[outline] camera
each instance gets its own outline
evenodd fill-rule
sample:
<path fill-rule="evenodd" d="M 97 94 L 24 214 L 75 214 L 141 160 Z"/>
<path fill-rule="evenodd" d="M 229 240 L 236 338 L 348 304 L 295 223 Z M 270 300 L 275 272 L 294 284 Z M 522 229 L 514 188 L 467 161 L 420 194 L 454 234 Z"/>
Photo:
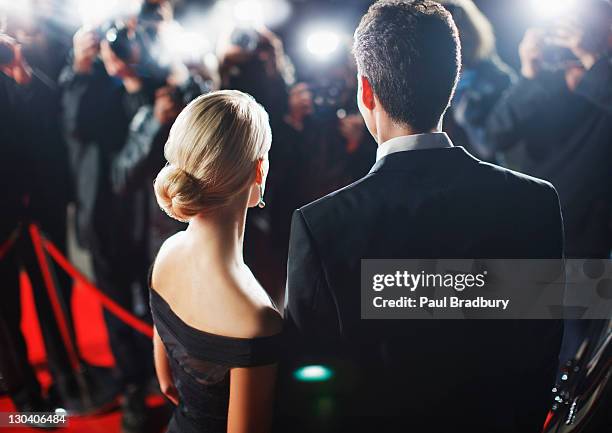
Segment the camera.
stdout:
<path fill-rule="evenodd" d="M 109 21 L 97 30 L 99 40 L 106 40 L 113 52 L 122 60 L 127 63 L 133 63 L 134 54 L 138 52 L 145 52 L 152 44 L 157 37 L 159 26 L 164 19 L 160 3 L 145 1 L 142 5 L 138 14 L 137 25 L 135 29 L 129 27 L 125 21 L 118 19 Z"/>
<path fill-rule="evenodd" d="M 151 41 L 140 27 L 133 29 L 128 27 L 123 21 L 117 20 L 102 26 L 96 30 L 99 41 L 105 41 L 114 54 L 122 61 L 131 67 L 138 76 L 149 78 L 155 83 L 164 83 L 169 73 L 169 69 L 161 64 L 151 50 L 152 45 Z"/>
<path fill-rule="evenodd" d="M 567 48 L 559 46 L 553 43 L 546 43 L 542 50 L 542 59 L 541 57 L 542 66 L 546 69 L 555 70 L 564 68 L 568 63 L 577 61 L 578 60 L 572 52 L 572 51 Z M 544 27 L 544 41 L 549 40 L 554 38 L 558 30 L 555 26 L 549 25 Z"/>
<path fill-rule="evenodd" d="M 157 37 L 159 26 L 164 20 L 163 12 L 159 3 L 145 2 L 141 8 L 138 17 L 139 26 L 142 30 L 149 38 L 154 39 Z"/>
<path fill-rule="evenodd" d="M 247 27 L 239 27 L 234 29 L 230 36 L 230 40 L 231 44 L 239 47 L 248 53 L 254 52 L 258 47 L 260 43 L 260 38 L 259 34 L 255 29 Z"/>
<path fill-rule="evenodd" d="M 348 113 L 353 113 L 357 111 L 355 99 L 353 96 L 353 88 L 351 84 L 343 74 L 338 74 L 328 73 L 326 74 L 318 74 L 310 80 L 308 80 L 308 88 L 312 94 L 312 98 L 315 115 L 322 117 L 342 117 Z"/>
<path fill-rule="evenodd" d="M 340 79 L 327 79 L 323 78 L 309 84 L 309 88 L 313 95 L 313 101 L 316 107 L 320 107 L 322 109 L 337 109 L 341 107 L 343 93 L 346 86 L 344 80 Z"/>
<path fill-rule="evenodd" d="M 563 69 L 568 63 L 579 62 L 570 49 L 555 44 L 554 40 L 560 34 L 561 28 L 560 22 L 567 20 L 573 21 L 583 32 L 582 45 L 597 53 L 606 47 L 612 24 L 612 6 L 608 0 L 586 0 L 579 5 L 574 5 L 571 9 L 561 16 L 541 22 L 539 26 L 544 32 L 544 40 L 549 42 L 544 46 L 542 60 L 543 66 L 548 69 Z"/>
<path fill-rule="evenodd" d="M 112 21 L 104 25 L 97 31 L 100 41 L 105 40 L 116 56 L 127 63 L 133 63 L 134 55 L 135 53 L 142 45 L 138 31 L 133 31 L 127 27 L 127 25 L 121 21 Z"/>

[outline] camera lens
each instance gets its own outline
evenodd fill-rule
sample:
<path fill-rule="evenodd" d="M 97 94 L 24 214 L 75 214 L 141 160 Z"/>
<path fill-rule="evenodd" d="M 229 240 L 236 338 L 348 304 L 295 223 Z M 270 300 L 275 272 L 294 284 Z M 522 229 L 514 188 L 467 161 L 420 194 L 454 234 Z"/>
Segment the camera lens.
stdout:
<path fill-rule="evenodd" d="M 113 24 L 104 33 L 104 38 L 108 43 L 112 51 L 123 61 L 130 62 L 133 56 L 133 39 L 130 35 L 127 27 L 123 25 Z"/>

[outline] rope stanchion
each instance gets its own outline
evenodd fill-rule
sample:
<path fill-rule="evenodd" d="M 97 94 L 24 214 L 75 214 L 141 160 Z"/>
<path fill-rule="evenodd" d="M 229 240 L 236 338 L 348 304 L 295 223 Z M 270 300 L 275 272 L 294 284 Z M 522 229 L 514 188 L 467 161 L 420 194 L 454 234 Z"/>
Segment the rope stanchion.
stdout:
<path fill-rule="evenodd" d="M 153 330 L 151 325 L 133 315 L 103 293 L 88 280 L 79 270 L 75 268 L 61 252 L 49 240 L 42 238 L 42 244 L 49 254 L 65 272 L 69 274 L 74 280 L 79 282 L 84 287 L 88 289 L 91 293 L 95 295 L 102 305 L 119 319 L 139 332 L 150 338 L 153 338 Z"/>
<path fill-rule="evenodd" d="M 76 348 L 71 338 L 68 324 L 58 297 L 55 285 L 43 248 L 41 235 L 37 226 L 32 223 L 29 227 L 30 234 L 33 244 L 34 250 L 42 275 L 44 283 L 59 330 L 66 349 L 70 364 L 75 372 L 80 370 L 80 363 Z"/>
<path fill-rule="evenodd" d="M 21 228 L 18 226 L 13 230 L 9 236 L 0 246 L 0 261 L 5 257 L 15 244 L 19 236 Z"/>

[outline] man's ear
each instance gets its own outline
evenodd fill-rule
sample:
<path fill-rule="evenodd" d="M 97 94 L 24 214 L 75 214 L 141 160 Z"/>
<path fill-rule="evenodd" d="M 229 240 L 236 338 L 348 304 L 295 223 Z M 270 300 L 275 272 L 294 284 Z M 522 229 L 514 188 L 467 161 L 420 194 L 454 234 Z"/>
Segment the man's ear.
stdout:
<path fill-rule="evenodd" d="M 373 110 L 376 106 L 374 93 L 371 85 L 368 79 L 364 76 L 359 76 L 361 87 L 361 101 L 364 106 L 369 110 Z"/>

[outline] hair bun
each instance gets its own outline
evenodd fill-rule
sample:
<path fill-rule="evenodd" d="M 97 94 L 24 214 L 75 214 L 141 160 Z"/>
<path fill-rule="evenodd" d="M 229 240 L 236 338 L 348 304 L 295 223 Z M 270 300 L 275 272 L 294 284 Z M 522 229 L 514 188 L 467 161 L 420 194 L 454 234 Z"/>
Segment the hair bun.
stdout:
<path fill-rule="evenodd" d="M 265 158 L 271 144 L 271 132 L 267 113 L 250 95 L 234 90 L 212 92 L 199 96 L 185 107 L 172 125 L 164 150 L 164 157 L 171 163 L 163 168 L 158 175 L 154 187 L 159 205 L 169 216 L 185 222 L 196 215 L 209 215 L 225 207 L 236 198 L 241 199 L 241 194 L 254 185 L 258 161 Z"/>
<path fill-rule="evenodd" d="M 203 210 L 204 206 L 203 200 L 204 192 L 201 183 L 194 177 L 179 167 L 169 164 L 161 170 L 157 176 L 154 184 L 154 188 L 158 204 L 169 216 L 180 221 L 185 222 Z"/>

